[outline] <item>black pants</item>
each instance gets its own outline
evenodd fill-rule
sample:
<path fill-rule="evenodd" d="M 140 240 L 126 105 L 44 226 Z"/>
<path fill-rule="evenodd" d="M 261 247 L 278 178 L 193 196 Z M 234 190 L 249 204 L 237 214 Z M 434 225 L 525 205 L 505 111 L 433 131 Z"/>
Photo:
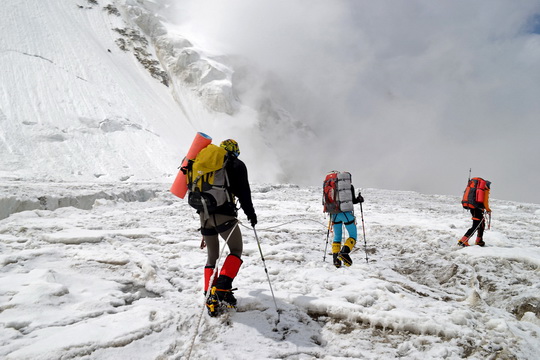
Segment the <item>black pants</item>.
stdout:
<path fill-rule="evenodd" d="M 477 236 L 481 238 L 483 237 L 483 235 L 485 227 L 484 215 L 484 211 L 485 210 L 476 208 L 470 210 L 471 212 L 473 222 L 471 228 L 466 231 L 465 236 L 469 238 L 477 228 L 477 232 L 478 230 Z"/>

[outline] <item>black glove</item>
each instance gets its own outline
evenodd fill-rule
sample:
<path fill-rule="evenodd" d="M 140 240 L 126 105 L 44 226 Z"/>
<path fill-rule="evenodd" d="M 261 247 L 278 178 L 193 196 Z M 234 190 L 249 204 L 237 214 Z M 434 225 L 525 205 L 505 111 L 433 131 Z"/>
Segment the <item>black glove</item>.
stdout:
<path fill-rule="evenodd" d="M 255 226 L 257 223 L 257 217 L 255 213 L 252 214 L 252 215 L 248 217 L 248 219 L 250 222 L 252 227 L 256 227 Z"/>
<path fill-rule="evenodd" d="M 362 197 L 360 193 L 359 193 L 357 197 L 357 201 L 360 203 L 363 203 L 364 202 L 364 198 Z"/>

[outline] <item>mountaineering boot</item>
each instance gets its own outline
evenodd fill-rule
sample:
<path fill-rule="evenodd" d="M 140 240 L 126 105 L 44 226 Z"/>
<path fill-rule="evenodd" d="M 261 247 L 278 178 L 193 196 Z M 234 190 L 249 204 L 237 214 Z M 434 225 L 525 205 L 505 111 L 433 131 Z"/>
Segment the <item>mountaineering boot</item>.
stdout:
<path fill-rule="evenodd" d="M 485 243 L 481 237 L 477 237 L 476 240 L 475 244 L 482 247 L 485 246 Z"/>
<path fill-rule="evenodd" d="M 464 247 L 470 246 L 469 245 L 468 240 L 470 239 L 466 236 L 464 236 L 458 241 L 458 245 Z"/>
<path fill-rule="evenodd" d="M 211 288 L 210 293 L 207 299 L 206 304 L 209 316 L 214 317 L 216 317 L 219 313 L 219 302 L 218 297 L 216 293 L 216 288 L 215 286 Z"/>
<path fill-rule="evenodd" d="M 349 237 L 345 242 L 345 243 L 338 255 L 339 259 L 342 260 L 344 265 L 348 267 L 352 265 L 352 260 L 349 254 L 354 247 L 356 243 L 355 239 L 351 237 Z"/>
<path fill-rule="evenodd" d="M 341 243 L 333 242 L 332 245 L 333 263 L 336 268 L 340 268 L 342 264 L 341 260 L 338 257 L 339 252 L 341 247 Z"/>
<path fill-rule="evenodd" d="M 338 257 L 338 253 L 333 253 L 333 263 L 336 268 L 340 268 L 342 264 L 341 260 Z"/>
<path fill-rule="evenodd" d="M 235 308 L 237 303 L 237 299 L 233 296 L 233 291 L 237 289 L 229 289 L 225 290 L 216 288 L 214 287 L 215 288 L 215 292 L 220 302 L 221 303 L 230 308 Z"/>
<path fill-rule="evenodd" d="M 238 272 L 241 265 L 243 261 L 236 255 L 230 254 L 225 260 L 219 276 L 216 283 L 216 293 L 219 300 L 226 303 L 230 307 L 236 306 L 237 301 L 233 294 L 232 283 Z"/>

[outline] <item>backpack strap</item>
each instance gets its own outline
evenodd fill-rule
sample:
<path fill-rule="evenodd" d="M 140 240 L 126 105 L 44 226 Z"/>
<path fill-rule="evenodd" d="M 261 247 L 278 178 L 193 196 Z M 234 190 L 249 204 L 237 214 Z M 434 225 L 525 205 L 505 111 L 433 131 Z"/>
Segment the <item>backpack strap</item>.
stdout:
<path fill-rule="evenodd" d="M 203 217 L 205 221 L 209 219 L 210 217 L 210 216 L 207 205 L 206 200 L 204 197 L 201 197 L 201 201 L 203 208 Z"/>
<path fill-rule="evenodd" d="M 223 186 L 225 190 L 227 198 L 227 202 L 235 204 L 234 203 L 234 198 L 231 194 L 229 190 L 230 186 L 230 183 L 228 174 L 227 170 L 227 166 L 229 162 L 229 157 L 231 156 L 228 151 L 225 157 L 222 169 L 223 169 L 224 175 L 225 183 Z M 236 204 L 235 207 L 236 209 Z"/>

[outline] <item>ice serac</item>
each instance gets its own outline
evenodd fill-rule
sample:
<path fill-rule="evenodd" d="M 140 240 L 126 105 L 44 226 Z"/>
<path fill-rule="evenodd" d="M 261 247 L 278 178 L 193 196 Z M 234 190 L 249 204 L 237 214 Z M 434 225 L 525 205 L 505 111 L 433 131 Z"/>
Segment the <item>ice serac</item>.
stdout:
<path fill-rule="evenodd" d="M 175 93 L 184 94 L 184 88 L 190 89 L 195 95 L 199 97 L 205 106 L 211 110 L 232 115 L 239 106 L 233 94 L 231 78 L 233 73 L 232 69 L 206 55 L 196 48 L 189 40 L 178 34 L 170 33 L 157 16 L 152 11 L 139 6 L 126 5 L 127 13 L 131 21 L 139 27 L 152 42 L 155 48 L 156 54 L 162 65 L 167 71 L 171 78 L 171 85 Z M 176 97 L 177 101 L 181 101 L 180 97 Z"/>

